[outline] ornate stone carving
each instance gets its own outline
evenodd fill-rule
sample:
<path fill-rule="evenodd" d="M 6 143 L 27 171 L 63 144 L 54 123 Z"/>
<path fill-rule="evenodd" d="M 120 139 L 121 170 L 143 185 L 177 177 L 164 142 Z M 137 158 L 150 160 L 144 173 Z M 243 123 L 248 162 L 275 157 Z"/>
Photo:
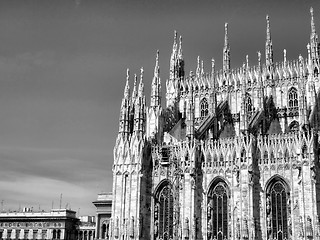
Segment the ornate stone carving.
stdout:
<path fill-rule="evenodd" d="M 114 234 L 115 238 L 119 238 L 119 219 L 117 216 L 115 226 L 115 230 Z"/>
<path fill-rule="evenodd" d="M 241 219 L 237 218 L 236 227 L 235 236 L 236 234 L 236 239 L 240 239 L 241 237 L 240 221 L 240 220 Z"/>
<path fill-rule="evenodd" d="M 304 232 L 303 223 L 303 219 L 301 215 L 299 219 L 298 232 L 298 237 L 300 238 L 304 238 Z"/>
<path fill-rule="evenodd" d="M 185 222 L 184 226 L 185 224 L 184 229 L 184 237 L 185 239 L 189 239 L 189 219 L 187 218 L 186 217 Z"/>
<path fill-rule="evenodd" d="M 242 237 L 243 239 L 247 239 L 249 238 L 249 234 L 248 223 L 247 218 L 244 218 L 243 223 L 242 233 Z"/>
<path fill-rule="evenodd" d="M 251 229 L 250 234 L 251 232 L 250 237 L 251 239 L 255 239 L 256 234 L 255 229 L 255 220 L 256 219 L 252 218 L 251 223 Z"/>
<path fill-rule="evenodd" d="M 134 228 L 135 230 L 134 225 L 134 218 L 132 215 L 130 223 L 130 237 L 133 238 L 134 238 Z"/>
<path fill-rule="evenodd" d="M 307 217 L 306 228 L 306 235 L 308 238 L 312 238 L 313 236 L 313 234 L 312 221 L 310 216 Z"/>

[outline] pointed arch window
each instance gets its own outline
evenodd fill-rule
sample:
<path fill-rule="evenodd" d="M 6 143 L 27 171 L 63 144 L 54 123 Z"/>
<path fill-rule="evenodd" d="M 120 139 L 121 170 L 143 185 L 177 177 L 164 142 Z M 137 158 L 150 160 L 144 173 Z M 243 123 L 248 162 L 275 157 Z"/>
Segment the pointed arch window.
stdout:
<path fill-rule="evenodd" d="M 200 103 L 200 117 L 203 118 L 207 116 L 208 114 L 208 109 L 209 107 L 208 102 L 206 98 L 203 98 Z"/>
<path fill-rule="evenodd" d="M 296 88 L 292 87 L 289 91 L 288 96 L 288 105 L 289 109 L 291 109 L 297 107 L 298 107 L 298 93 Z"/>
<path fill-rule="evenodd" d="M 250 95 L 248 94 L 247 93 L 246 99 L 245 106 L 247 113 L 249 119 L 250 119 L 254 110 L 253 104 L 252 103 L 252 99 Z"/>
<path fill-rule="evenodd" d="M 167 184 L 160 190 L 157 196 L 155 206 L 154 221 L 155 225 L 155 229 L 154 233 L 157 240 L 158 239 L 168 240 L 173 238 L 173 203 L 174 205 L 173 193 L 170 185 L 168 184 Z"/>
<path fill-rule="evenodd" d="M 317 77 L 318 77 L 319 72 L 317 66 L 314 70 L 314 76 Z"/>
<path fill-rule="evenodd" d="M 209 192 L 208 197 L 207 226 L 208 224 L 208 239 L 229 239 L 228 232 L 229 211 L 228 207 L 229 199 L 229 193 L 228 188 L 225 182 L 220 180 L 215 184 L 213 186 Z"/>
<path fill-rule="evenodd" d="M 243 148 L 240 155 L 240 161 L 241 163 L 246 162 L 246 150 Z"/>
<path fill-rule="evenodd" d="M 267 190 L 266 200 L 267 226 L 268 239 L 282 240 L 289 239 L 289 228 L 292 228 L 289 224 L 288 219 L 290 215 L 290 195 L 287 184 L 281 179 L 275 179 L 269 186 Z"/>
<path fill-rule="evenodd" d="M 299 123 L 295 120 L 291 122 L 289 126 L 289 131 L 291 132 L 295 132 L 299 130 Z"/>

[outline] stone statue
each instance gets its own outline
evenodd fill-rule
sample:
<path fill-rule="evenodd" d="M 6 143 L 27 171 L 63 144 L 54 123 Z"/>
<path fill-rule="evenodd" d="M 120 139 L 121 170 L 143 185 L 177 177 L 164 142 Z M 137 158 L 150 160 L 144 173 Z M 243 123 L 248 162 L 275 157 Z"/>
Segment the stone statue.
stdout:
<path fill-rule="evenodd" d="M 159 225 L 158 221 L 159 220 L 155 221 L 155 227 L 154 234 L 156 238 L 158 235 L 159 228 L 158 230 L 159 226 L 157 225 Z"/>
<path fill-rule="evenodd" d="M 189 237 L 189 219 L 187 218 L 185 218 L 185 223 L 184 232 L 184 236 L 187 240 Z"/>
<path fill-rule="evenodd" d="M 130 237 L 133 238 L 134 236 L 134 218 L 132 215 L 130 223 Z"/>
<path fill-rule="evenodd" d="M 115 238 L 118 238 L 119 236 L 119 219 L 117 216 L 115 228 L 115 233 L 114 234 Z"/>
<path fill-rule="evenodd" d="M 254 218 L 252 218 L 251 225 L 251 233 L 250 236 L 251 234 L 251 239 L 255 239 L 255 223 Z"/>

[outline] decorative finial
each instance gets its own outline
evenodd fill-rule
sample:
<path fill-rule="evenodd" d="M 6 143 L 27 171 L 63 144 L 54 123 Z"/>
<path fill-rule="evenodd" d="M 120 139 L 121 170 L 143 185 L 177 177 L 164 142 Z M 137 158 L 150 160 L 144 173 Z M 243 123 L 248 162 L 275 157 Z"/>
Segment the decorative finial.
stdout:
<path fill-rule="evenodd" d="M 201 74 L 204 74 L 204 61 L 202 59 L 201 64 Z"/>
<path fill-rule="evenodd" d="M 258 61 L 260 67 L 261 64 L 261 52 L 259 50 L 257 53 L 258 57 Z"/>
<path fill-rule="evenodd" d="M 177 53 L 177 32 L 178 31 L 174 30 L 174 35 L 173 50 L 173 55 L 175 56 Z"/>
<path fill-rule="evenodd" d="M 137 74 L 134 74 L 134 90 L 136 88 L 137 82 Z"/>
<path fill-rule="evenodd" d="M 269 17 L 270 16 L 266 15 L 267 27 L 267 40 L 271 40 L 270 27 L 270 22 Z"/>
<path fill-rule="evenodd" d="M 140 98 L 143 94 L 144 89 L 143 78 L 143 74 L 144 72 L 143 67 L 141 67 L 140 72 L 140 81 L 138 91 L 138 96 L 140 96 Z"/>
<path fill-rule="evenodd" d="M 174 43 L 176 46 L 177 42 L 177 32 L 178 31 L 174 30 Z"/>
<path fill-rule="evenodd" d="M 200 70 L 201 72 L 200 65 L 200 58 L 198 55 L 197 59 L 197 63 L 196 76 L 199 77 L 200 75 Z"/>
<path fill-rule="evenodd" d="M 300 73 L 303 74 L 304 59 L 303 58 L 300 53 L 299 58 L 299 63 Z"/>
<path fill-rule="evenodd" d="M 302 58 L 301 54 L 299 54 L 299 63 L 302 64 L 303 62 L 303 56 Z"/>
<path fill-rule="evenodd" d="M 179 41 L 179 45 L 178 54 L 178 58 L 182 59 L 182 54 L 183 56 L 182 49 L 182 37 L 180 34 Z"/>
<path fill-rule="evenodd" d="M 156 59 L 156 65 L 158 65 L 159 59 L 159 50 L 157 50 Z"/>
<path fill-rule="evenodd" d="M 227 47 L 228 43 L 228 23 L 225 23 L 225 47 Z"/>
<path fill-rule="evenodd" d="M 211 60 L 212 72 L 213 73 L 215 73 L 215 60 L 212 58 Z"/>
<path fill-rule="evenodd" d="M 309 42 L 307 45 L 308 58 L 310 61 L 311 57 L 311 47 Z"/>
<path fill-rule="evenodd" d="M 124 98 L 128 98 L 129 96 L 130 89 L 129 84 L 129 77 L 130 77 L 129 73 L 129 69 L 127 69 L 126 84 L 125 85 L 124 94 Z"/>
<path fill-rule="evenodd" d="M 126 78 L 127 82 L 129 81 L 130 73 L 130 71 L 128 67 L 127 69 L 127 74 Z"/>
<path fill-rule="evenodd" d="M 248 69 L 249 65 L 248 54 L 247 56 L 246 54 L 246 66 Z"/>
<path fill-rule="evenodd" d="M 154 71 L 154 76 L 158 76 L 159 72 L 159 50 L 157 50 L 156 57 L 156 61 Z"/>
<path fill-rule="evenodd" d="M 313 9 L 311 6 L 310 10 L 311 18 L 311 32 L 313 35 L 316 31 L 315 28 L 314 17 L 313 13 Z"/>
<path fill-rule="evenodd" d="M 140 72 L 140 81 L 141 83 L 143 79 L 143 75 L 144 71 L 143 67 L 141 67 Z"/>
<path fill-rule="evenodd" d="M 286 55 L 286 49 L 284 49 L 283 52 L 284 59 L 284 63 L 286 63 L 287 60 Z"/>

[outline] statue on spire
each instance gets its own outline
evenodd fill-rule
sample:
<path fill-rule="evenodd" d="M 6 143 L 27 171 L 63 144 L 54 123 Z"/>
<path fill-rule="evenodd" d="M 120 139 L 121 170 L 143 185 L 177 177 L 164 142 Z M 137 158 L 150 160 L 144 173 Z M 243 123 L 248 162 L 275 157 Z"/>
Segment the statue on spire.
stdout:
<path fill-rule="evenodd" d="M 320 48 L 318 40 L 318 36 L 316 32 L 314 20 L 313 9 L 311 6 L 310 10 L 311 18 L 311 29 L 310 40 L 311 58 L 313 59 L 317 59 L 319 58 L 319 54 Z"/>
<path fill-rule="evenodd" d="M 311 34 L 316 34 L 315 25 L 314 20 L 313 9 L 311 6 L 310 10 L 311 18 Z"/>
<path fill-rule="evenodd" d="M 272 71 L 273 67 L 273 51 L 271 35 L 270 26 L 270 20 L 268 14 L 266 17 L 267 24 L 266 37 L 266 45 L 265 50 L 266 64 L 268 71 Z"/>
<path fill-rule="evenodd" d="M 154 72 L 154 76 L 157 76 L 158 78 L 160 69 L 159 66 L 159 50 L 157 50 L 156 58 L 156 62 Z"/>
<path fill-rule="evenodd" d="M 134 74 L 134 83 L 132 93 L 132 101 L 131 99 L 133 106 L 135 101 L 135 100 L 137 96 L 137 74 Z"/>
<path fill-rule="evenodd" d="M 157 50 L 155 67 L 154 71 L 154 75 L 152 80 L 151 89 L 151 99 L 150 106 L 153 107 L 158 106 L 160 105 L 161 93 L 161 85 L 160 76 L 159 57 L 159 50 Z"/>
<path fill-rule="evenodd" d="M 124 98 L 128 99 L 129 98 L 130 90 L 129 84 L 130 72 L 128 68 L 127 67 L 126 82 L 126 83 L 124 91 Z"/>
<path fill-rule="evenodd" d="M 182 36 L 180 36 L 179 41 L 178 57 L 178 59 L 183 59 L 182 44 Z"/>
<path fill-rule="evenodd" d="M 225 23 L 225 37 L 224 41 L 223 56 L 223 70 L 224 74 L 227 74 L 230 70 L 230 48 L 228 38 L 228 23 Z"/>
<path fill-rule="evenodd" d="M 177 76 L 179 79 L 183 79 L 185 74 L 184 69 L 184 63 L 182 47 L 182 36 L 180 36 L 179 41 L 179 47 L 177 57 L 176 67 L 177 69 Z"/>
<path fill-rule="evenodd" d="M 144 71 L 143 66 L 140 70 L 140 81 L 138 91 L 138 97 L 142 97 L 143 95 L 144 88 L 143 79 L 143 75 Z"/>
<path fill-rule="evenodd" d="M 122 99 L 120 111 L 119 124 L 119 133 L 124 134 L 127 138 L 130 132 L 130 99 L 129 94 L 130 96 L 129 78 L 130 78 L 129 69 L 127 69 L 126 80 L 126 82 L 124 90 L 124 95 Z"/>
<path fill-rule="evenodd" d="M 196 76 L 199 80 L 201 74 L 200 61 L 200 56 L 198 56 L 197 59 L 197 65 L 196 72 Z"/>

